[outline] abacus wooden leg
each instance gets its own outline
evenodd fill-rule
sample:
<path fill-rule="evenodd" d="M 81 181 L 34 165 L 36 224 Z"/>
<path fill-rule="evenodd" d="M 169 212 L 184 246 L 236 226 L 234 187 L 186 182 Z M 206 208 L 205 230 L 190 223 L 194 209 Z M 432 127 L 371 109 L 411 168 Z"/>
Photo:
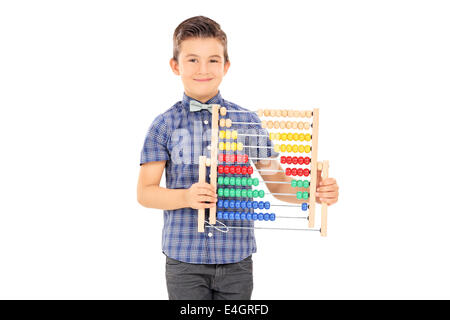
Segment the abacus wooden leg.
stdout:
<path fill-rule="evenodd" d="M 309 224 L 308 223 L 309 228 L 313 228 L 315 224 L 315 206 L 316 198 L 315 194 L 316 188 L 317 166 L 318 144 L 318 137 L 319 115 L 319 109 L 313 109 L 313 121 L 312 140 L 311 163 L 310 201 L 309 206 L 309 214 L 308 218 Z"/>
<path fill-rule="evenodd" d="M 321 226 L 320 230 L 321 236 L 327 236 L 327 209 L 328 205 L 324 202 L 321 207 Z M 322 179 L 328 178 L 329 161 L 325 160 L 324 162 L 323 160 L 322 171 Z"/>
<path fill-rule="evenodd" d="M 199 159 L 199 182 L 205 182 L 206 178 L 206 156 L 200 156 Z M 198 209 L 198 232 L 204 232 L 205 214 L 205 209 Z"/>

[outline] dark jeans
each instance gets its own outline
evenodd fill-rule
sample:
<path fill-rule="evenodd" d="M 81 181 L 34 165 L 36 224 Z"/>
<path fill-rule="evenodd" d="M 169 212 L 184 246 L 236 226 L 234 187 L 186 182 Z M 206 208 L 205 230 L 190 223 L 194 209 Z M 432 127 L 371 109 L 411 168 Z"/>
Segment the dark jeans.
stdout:
<path fill-rule="evenodd" d="M 253 287 L 253 268 L 252 255 L 239 262 L 227 264 L 192 264 L 183 262 L 166 257 L 166 278 L 169 300 L 250 300 Z"/>

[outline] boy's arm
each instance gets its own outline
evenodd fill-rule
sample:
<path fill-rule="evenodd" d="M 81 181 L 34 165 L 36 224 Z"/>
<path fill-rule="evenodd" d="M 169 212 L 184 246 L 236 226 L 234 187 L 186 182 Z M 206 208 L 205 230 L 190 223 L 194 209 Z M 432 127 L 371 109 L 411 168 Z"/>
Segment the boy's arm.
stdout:
<path fill-rule="evenodd" d="M 143 207 L 167 210 L 174 210 L 189 207 L 196 209 L 203 208 L 210 208 L 216 205 L 217 196 L 211 185 L 206 183 L 198 183 L 194 184 L 188 189 L 168 189 L 159 186 L 163 172 L 165 167 L 166 161 L 154 161 L 143 164 L 140 169 L 137 190 L 137 200 Z"/>
<path fill-rule="evenodd" d="M 319 203 L 325 202 L 329 205 L 336 203 L 338 199 L 338 187 L 335 179 L 333 178 L 321 179 L 321 171 L 318 170 L 317 175 L 316 202 Z M 285 175 L 285 172 L 268 172 L 268 174 L 263 171 L 260 173 L 265 182 L 276 181 L 289 182 L 289 184 L 267 183 L 266 184 L 271 193 L 295 193 L 302 190 L 301 188 L 293 188 L 290 184 L 293 179 Z M 277 160 L 259 161 L 254 164 L 257 169 L 264 169 L 283 170 L 281 165 Z M 300 200 L 293 196 L 274 195 L 275 198 L 285 202 L 298 204 L 307 201 L 302 199 Z"/>

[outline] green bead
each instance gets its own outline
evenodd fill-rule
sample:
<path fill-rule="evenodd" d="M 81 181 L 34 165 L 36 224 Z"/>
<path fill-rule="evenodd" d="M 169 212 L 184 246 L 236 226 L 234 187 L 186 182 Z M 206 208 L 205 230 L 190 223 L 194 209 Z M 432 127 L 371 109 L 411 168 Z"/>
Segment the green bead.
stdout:
<path fill-rule="evenodd" d="M 304 180 L 303 182 L 303 186 L 304 188 L 308 188 L 309 186 L 310 185 L 308 180 Z"/>
<path fill-rule="evenodd" d="M 247 197 L 247 189 L 242 189 L 241 194 L 242 197 Z"/>
<path fill-rule="evenodd" d="M 223 196 L 224 194 L 224 189 L 223 188 L 219 188 L 218 191 L 218 196 Z"/>
<path fill-rule="evenodd" d="M 226 188 L 224 190 L 224 195 L 225 197 L 229 197 L 230 195 L 230 189 Z"/>
<path fill-rule="evenodd" d="M 256 198 L 258 197 L 258 190 L 254 190 L 253 193 L 253 197 Z"/>
<path fill-rule="evenodd" d="M 247 184 L 247 178 L 246 177 L 242 177 L 242 178 L 241 182 L 242 186 L 246 186 Z"/>
<path fill-rule="evenodd" d="M 235 177 L 230 177 L 230 185 L 234 186 L 235 184 Z"/>
<path fill-rule="evenodd" d="M 292 180 L 291 183 L 291 187 L 295 187 L 294 188 L 298 185 L 297 184 L 296 180 Z"/>
<path fill-rule="evenodd" d="M 235 197 L 236 196 L 235 189 L 231 188 L 233 189 L 230 189 L 230 197 Z"/>
<path fill-rule="evenodd" d="M 222 185 L 223 183 L 223 176 L 219 176 L 218 179 L 218 185 Z"/>
<path fill-rule="evenodd" d="M 264 190 L 259 190 L 259 197 L 262 198 L 263 198 L 265 194 Z"/>
<path fill-rule="evenodd" d="M 297 199 L 302 199 L 302 192 L 300 191 L 299 190 L 296 194 Z"/>
<path fill-rule="evenodd" d="M 259 184 L 259 180 L 256 178 L 253 179 L 253 184 L 254 186 L 258 186 Z"/>
<path fill-rule="evenodd" d="M 229 185 L 230 183 L 230 178 L 229 177 L 225 177 L 224 180 L 224 185 Z"/>
<path fill-rule="evenodd" d="M 247 180 L 247 184 L 248 186 L 252 186 L 253 184 L 253 179 L 252 178 L 248 178 Z"/>
<path fill-rule="evenodd" d="M 308 199 L 309 197 L 309 196 L 308 192 L 304 191 L 306 192 L 303 192 L 303 199 Z"/>
<path fill-rule="evenodd" d="M 241 197 L 241 193 L 242 189 L 236 189 L 236 197 Z"/>
<path fill-rule="evenodd" d="M 237 177 L 235 181 L 236 185 L 237 186 L 241 186 L 241 177 Z"/>

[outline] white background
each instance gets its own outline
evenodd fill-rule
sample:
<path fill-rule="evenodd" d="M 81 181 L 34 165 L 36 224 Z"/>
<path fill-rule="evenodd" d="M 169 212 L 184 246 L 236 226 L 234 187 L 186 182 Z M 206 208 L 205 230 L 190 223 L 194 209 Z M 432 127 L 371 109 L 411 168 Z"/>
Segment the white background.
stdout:
<path fill-rule="evenodd" d="M 166 299 L 164 257 L 161 251 L 162 211 L 143 208 L 135 200 L 140 156 L 146 132 L 154 117 L 182 98 L 182 81 L 169 70 L 173 31 L 180 22 L 194 15 L 205 15 L 219 22 L 229 38 L 230 69 L 220 88 L 224 98 L 248 108 L 321 108 L 319 159 L 331 160 L 330 175 L 336 178 L 340 187 L 340 201 L 329 209 L 329 236 L 323 239 L 317 233 L 257 231 L 258 252 L 254 256 L 254 299 L 347 299 L 450 298 L 449 223 L 448 152 L 450 92 L 450 11 L 447 1 L 142 1 L 1 1 L 0 11 L 0 299 Z"/>

